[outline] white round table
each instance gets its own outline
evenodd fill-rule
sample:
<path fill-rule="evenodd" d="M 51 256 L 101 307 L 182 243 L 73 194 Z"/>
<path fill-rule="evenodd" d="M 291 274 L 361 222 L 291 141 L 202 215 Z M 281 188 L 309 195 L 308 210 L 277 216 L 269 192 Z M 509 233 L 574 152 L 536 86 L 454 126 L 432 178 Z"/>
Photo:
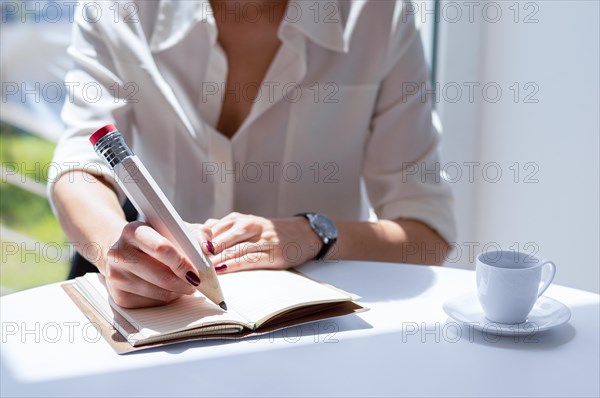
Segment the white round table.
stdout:
<path fill-rule="evenodd" d="M 115 354 L 57 283 L 5 296 L 0 299 L 1 335 L 1 396 L 8 396 L 397 396 L 600 396 L 600 299 L 598 295 L 553 284 L 545 294 L 566 304 L 572 312 L 571 320 L 562 326 L 532 335 L 498 337 L 466 328 L 456 328 L 457 323 L 444 313 L 442 305 L 449 298 L 475 291 L 474 271 L 448 268 L 362 262 L 338 262 L 303 265 L 299 271 L 361 296 L 361 301 L 370 311 L 301 326 L 250 340 L 189 342 L 121 356 Z"/>

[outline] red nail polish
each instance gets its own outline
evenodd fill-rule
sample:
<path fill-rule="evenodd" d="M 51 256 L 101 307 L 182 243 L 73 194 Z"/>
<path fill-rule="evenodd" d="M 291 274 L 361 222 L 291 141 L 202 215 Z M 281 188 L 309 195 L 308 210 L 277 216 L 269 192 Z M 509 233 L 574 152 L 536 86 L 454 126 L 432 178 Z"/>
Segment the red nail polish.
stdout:
<path fill-rule="evenodd" d="M 226 264 L 222 264 L 222 265 L 215 267 L 215 269 L 217 272 L 226 270 L 228 268 Z"/>
<path fill-rule="evenodd" d="M 216 254 L 214 246 L 212 242 L 208 240 L 207 239 L 206 244 L 207 250 L 213 255 L 215 255 Z"/>
<path fill-rule="evenodd" d="M 186 274 L 186 278 L 188 282 L 194 286 L 199 286 L 200 282 L 200 280 L 198 276 L 194 273 L 192 271 L 188 271 Z"/>

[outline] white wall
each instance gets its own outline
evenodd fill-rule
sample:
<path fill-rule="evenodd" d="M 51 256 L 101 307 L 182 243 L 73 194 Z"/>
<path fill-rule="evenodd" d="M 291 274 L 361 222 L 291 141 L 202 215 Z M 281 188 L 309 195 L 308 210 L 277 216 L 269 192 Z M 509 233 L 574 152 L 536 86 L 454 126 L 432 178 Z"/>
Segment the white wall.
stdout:
<path fill-rule="evenodd" d="M 599 139 L 599 92 L 600 10 L 598 1 L 544 1 L 516 2 L 476 2 L 471 10 L 462 2 L 442 2 L 442 11 L 438 74 L 441 92 L 438 106 L 444 127 L 443 164 L 455 180 L 456 210 L 459 223 L 459 245 L 463 249 L 450 264 L 473 264 L 467 248 L 478 245 L 475 253 L 498 244 L 507 249 L 517 248 L 530 252 L 537 250 L 541 257 L 555 260 L 558 268 L 556 283 L 596 292 L 600 292 Z M 476 162 L 474 180 L 469 182 L 469 167 L 463 162 Z M 469 101 L 468 82 L 475 82 L 473 102 Z M 462 97 L 454 103 L 456 85 L 463 87 Z M 448 162 L 458 162 L 463 177 L 457 178 L 456 169 Z M 462 16 L 457 19 L 456 4 L 460 5 Z M 487 83 L 489 90 L 486 97 L 481 88 Z M 494 102 L 498 86 L 503 94 Z M 496 12 L 499 7 L 502 13 L 499 18 Z"/>

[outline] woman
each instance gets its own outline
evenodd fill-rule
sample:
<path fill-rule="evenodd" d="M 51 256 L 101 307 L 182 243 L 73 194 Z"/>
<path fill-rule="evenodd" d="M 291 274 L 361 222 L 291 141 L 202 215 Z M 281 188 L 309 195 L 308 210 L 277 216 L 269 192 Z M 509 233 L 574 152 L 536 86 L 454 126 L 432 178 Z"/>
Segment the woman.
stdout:
<path fill-rule="evenodd" d="M 125 308 L 163 304 L 194 291 L 198 282 L 193 266 L 171 243 L 142 222 L 127 223 L 121 208 L 124 199 L 109 170 L 95 154 L 88 141 L 89 134 L 104 124 L 115 123 L 184 219 L 188 221 L 219 273 L 259 268 L 289 268 L 313 259 L 341 260 L 345 259 L 440 264 L 454 233 L 450 191 L 440 178 L 437 152 L 439 136 L 432 123 L 431 108 L 426 93 L 427 69 L 418 32 L 403 2 L 214 0 L 191 2 L 185 1 L 85 3 L 77 10 L 71 53 L 76 63 L 65 79 L 74 88 L 62 111 L 67 130 L 56 150 L 54 161 L 60 166 L 50 180 L 51 203 L 69 238 L 80 247 L 99 249 L 81 251 L 105 276 L 113 299 Z M 379 219 L 367 222 L 369 205 Z"/>

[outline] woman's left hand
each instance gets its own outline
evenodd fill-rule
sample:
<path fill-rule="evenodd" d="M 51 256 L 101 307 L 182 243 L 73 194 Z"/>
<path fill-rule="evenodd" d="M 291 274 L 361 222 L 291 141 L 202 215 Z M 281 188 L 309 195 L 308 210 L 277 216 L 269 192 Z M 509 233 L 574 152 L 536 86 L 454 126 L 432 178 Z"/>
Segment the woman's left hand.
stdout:
<path fill-rule="evenodd" d="M 314 258 L 321 248 L 322 243 L 320 239 L 312 230 L 304 217 L 294 217 L 279 219 L 269 219 L 257 216 L 242 214 L 234 212 L 219 220 L 215 219 L 209 219 L 203 224 L 211 229 L 214 248 L 214 253 L 211 259 L 218 273 L 232 272 L 253 269 L 287 269 L 301 264 Z"/>

